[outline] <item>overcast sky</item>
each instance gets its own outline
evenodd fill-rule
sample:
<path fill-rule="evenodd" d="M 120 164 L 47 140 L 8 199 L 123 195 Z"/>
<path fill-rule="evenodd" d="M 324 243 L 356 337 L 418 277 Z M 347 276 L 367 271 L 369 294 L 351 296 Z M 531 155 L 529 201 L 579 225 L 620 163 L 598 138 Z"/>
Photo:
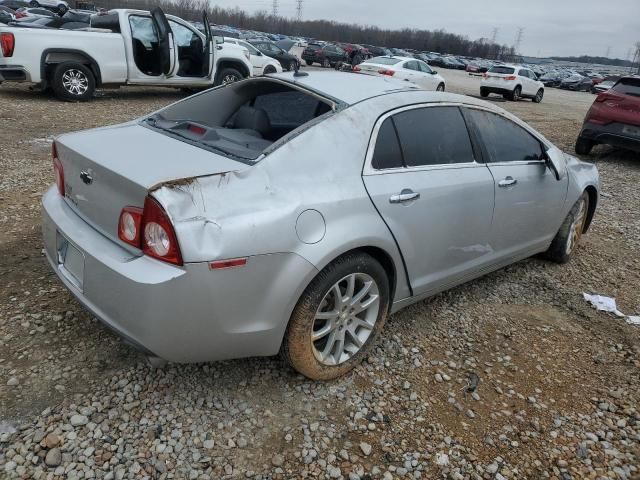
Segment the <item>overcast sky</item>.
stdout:
<path fill-rule="evenodd" d="M 610 57 L 627 58 L 628 52 L 640 38 L 640 0 L 419 0 L 304 0 L 303 17 L 307 19 L 327 19 L 351 23 L 368 24 L 386 28 L 405 28 L 444 29 L 450 32 L 466 35 L 470 38 L 491 37 L 493 28 L 498 28 L 497 42 L 513 46 L 519 26 L 524 28 L 520 51 L 525 55 L 540 56 L 585 54 L 604 56 L 610 46 Z M 273 0 L 211 0 L 213 4 L 225 7 L 239 7 L 247 11 L 266 10 L 271 11 Z M 293 17 L 296 9 L 297 0 L 278 0 L 280 14 Z"/>

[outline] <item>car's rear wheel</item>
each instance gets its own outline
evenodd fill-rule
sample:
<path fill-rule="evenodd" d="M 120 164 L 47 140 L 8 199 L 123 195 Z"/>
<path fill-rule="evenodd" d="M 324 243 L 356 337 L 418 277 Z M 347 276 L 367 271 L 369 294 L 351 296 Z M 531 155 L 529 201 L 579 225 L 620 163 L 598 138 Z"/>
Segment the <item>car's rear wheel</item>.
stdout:
<path fill-rule="evenodd" d="M 64 15 L 65 12 L 66 14 L 67 9 L 68 9 L 66 5 L 62 4 L 59 4 L 57 7 L 57 11 L 58 11 L 60 15 Z"/>
<path fill-rule="evenodd" d="M 589 155 L 592 149 L 595 145 L 595 142 L 589 139 L 579 136 L 576 141 L 575 148 L 575 152 L 580 155 Z"/>
<path fill-rule="evenodd" d="M 322 66 L 325 68 L 329 68 L 331 67 L 331 63 L 329 59 L 328 58 L 324 58 L 322 62 Z"/>
<path fill-rule="evenodd" d="M 305 62 L 307 66 L 311 66 L 313 63 L 313 61 L 309 60 L 305 60 Z"/>
<path fill-rule="evenodd" d="M 518 101 L 521 95 L 521 88 L 520 86 L 516 86 L 512 92 L 508 95 L 509 100 L 514 101 Z"/>
<path fill-rule="evenodd" d="M 545 255 L 549 259 L 559 263 L 566 263 L 574 252 L 580 240 L 585 228 L 589 209 L 589 194 L 585 191 L 581 196 L 568 214 L 551 244 Z"/>
<path fill-rule="evenodd" d="M 489 96 L 489 91 L 486 89 L 482 88 L 481 87 L 480 92 L 481 97 L 486 98 Z"/>
<path fill-rule="evenodd" d="M 40 6 L 38 2 L 35 0 L 33 0 L 29 3 L 30 7 L 32 7 L 36 8 Z"/>
<path fill-rule="evenodd" d="M 440 83 L 437 87 L 436 91 L 440 92 L 444 92 L 445 90 L 445 85 L 444 83 Z"/>
<path fill-rule="evenodd" d="M 533 97 L 532 101 L 535 103 L 541 103 L 542 100 L 544 95 L 544 91 L 543 89 L 539 89 L 535 96 Z"/>
<path fill-rule="evenodd" d="M 52 89 L 57 98 L 67 101 L 86 101 L 92 98 L 94 94 L 96 83 L 95 78 L 91 70 L 85 65 L 73 62 L 62 62 L 54 67 L 50 77 Z"/>
<path fill-rule="evenodd" d="M 388 312 L 390 291 L 388 278 L 384 269 L 374 258 L 364 253 L 351 253 L 340 257 L 322 270 L 310 284 L 301 296 L 291 316 L 282 347 L 282 356 L 295 370 L 312 379 L 319 380 L 333 379 L 345 374 L 361 362 L 385 323 Z"/>

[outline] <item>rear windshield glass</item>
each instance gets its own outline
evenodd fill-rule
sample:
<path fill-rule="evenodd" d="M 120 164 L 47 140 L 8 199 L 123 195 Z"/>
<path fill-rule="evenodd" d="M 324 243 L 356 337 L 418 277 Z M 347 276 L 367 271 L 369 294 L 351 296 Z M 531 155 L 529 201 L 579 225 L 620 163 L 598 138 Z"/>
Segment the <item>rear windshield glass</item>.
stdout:
<path fill-rule="evenodd" d="M 367 61 L 367 63 L 371 63 L 387 65 L 394 65 L 400 62 L 401 62 L 401 60 L 396 58 L 388 57 L 375 57 Z"/>
<path fill-rule="evenodd" d="M 513 74 L 515 70 L 513 68 L 501 66 L 493 66 L 489 71 L 489 72 L 501 74 Z"/>
<path fill-rule="evenodd" d="M 623 79 L 618 82 L 611 90 L 624 94 L 640 97 L 640 78 L 636 79 Z"/>

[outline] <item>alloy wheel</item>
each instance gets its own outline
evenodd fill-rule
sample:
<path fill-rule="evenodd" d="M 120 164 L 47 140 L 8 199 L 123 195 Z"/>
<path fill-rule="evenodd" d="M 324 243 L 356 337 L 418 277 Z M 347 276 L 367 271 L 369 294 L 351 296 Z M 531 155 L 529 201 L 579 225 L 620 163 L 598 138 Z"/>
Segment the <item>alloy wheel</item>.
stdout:
<path fill-rule="evenodd" d="M 222 80 L 222 84 L 225 85 L 231 83 L 233 83 L 239 80 L 237 76 L 233 74 L 227 74 L 229 75 L 225 75 Z"/>
<path fill-rule="evenodd" d="M 566 254 L 571 254 L 577 245 L 583 233 L 587 214 L 587 199 L 583 198 L 580 202 L 579 208 L 575 215 L 574 219 L 571 225 L 569 234 L 567 239 L 566 250 Z"/>
<path fill-rule="evenodd" d="M 311 339 L 314 355 L 320 363 L 331 366 L 338 365 L 347 361 L 360 351 L 372 333 L 379 314 L 380 302 L 380 297 L 378 285 L 372 277 L 364 273 L 353 273 L 344 277 L 334 284 L 325 294 L 316 313 L 312 324 Z"/>
<path fill-rule="evenodd" d="M 86 93 L 89 87 L 89 81 L 85 73 L 79 70 L 75 69 L 69 69 L 64 72 L 62 76 L 62 84 L 65 90 L 72 94 L 76 96 L 80 96 Z"/>

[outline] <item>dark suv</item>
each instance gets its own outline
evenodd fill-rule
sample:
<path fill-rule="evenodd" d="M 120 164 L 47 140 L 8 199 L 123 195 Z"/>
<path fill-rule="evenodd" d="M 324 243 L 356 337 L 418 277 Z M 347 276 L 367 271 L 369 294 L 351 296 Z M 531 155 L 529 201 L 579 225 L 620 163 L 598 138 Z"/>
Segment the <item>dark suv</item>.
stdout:
<path fill-rule="evenodd" d="M 587 155 L 596 144 L 605 144 L 640 152 L 640 75 L 631 77 L 623 77 L 608 91 L 599 94 L 587 114 L 581 131 L 576 142 L 575 148 L 576 154 Z"/>
<path fill-rule="evenodd" d="M 337 46 L 329 44 L 322 45 L 318 44 L 309 44 L 302 54 L 302 58 L 309 66 L 314 63 L 318 63 L 324 67 L 333 67 L 340 62 L 348 62 L 348 56 L 344 49 Z"/>

